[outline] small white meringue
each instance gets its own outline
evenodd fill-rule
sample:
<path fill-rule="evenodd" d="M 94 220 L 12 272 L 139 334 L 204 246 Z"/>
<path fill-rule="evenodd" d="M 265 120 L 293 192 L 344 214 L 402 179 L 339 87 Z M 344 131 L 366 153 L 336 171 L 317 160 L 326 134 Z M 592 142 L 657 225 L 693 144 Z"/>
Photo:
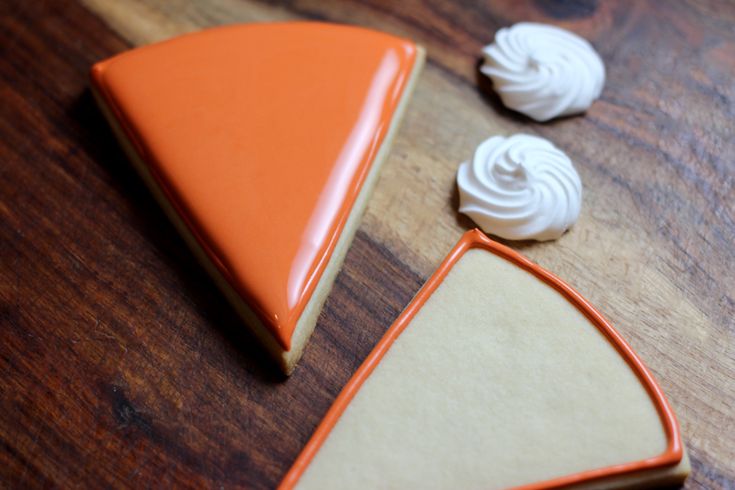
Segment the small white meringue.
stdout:
<path fill-rule="evenodd" d="M 481 143 L 476 150 L 472 161 L 461 164 L 458 171 L 457 180 L 460 196 L 459 212 L 467 215 L 487 233 L 514 240 L 533 239 L 540 241 L 558 238 L 575 223 L 580 213 L 582 187 L 580 179 L 568 156 L 544 138 L 523 134 L 517 134 L 509 137 L 495 136 Z"/>
<path fill-rule="evenodd" d="M 499 95 L 506 107 L 522 113 L 538 121 L 546 121 L 556 117 L 584 112 L 600 96 L 605 80 L 605 69 L 601 58 L 588 41 L 566 30 L 550 25 L 522 22 L 496 32 L 494 43 L 483 48 L 484 62 L 479 71 L 492 79 L 494 89 Z"/>

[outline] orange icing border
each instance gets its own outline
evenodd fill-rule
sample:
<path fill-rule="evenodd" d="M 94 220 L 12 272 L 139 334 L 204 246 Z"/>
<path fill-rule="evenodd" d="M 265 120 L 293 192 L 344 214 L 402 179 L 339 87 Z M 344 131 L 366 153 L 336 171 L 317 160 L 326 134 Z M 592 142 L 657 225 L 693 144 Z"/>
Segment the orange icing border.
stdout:
<path fill-rule="evenodd" d="M 278 488 L 284 490 L 293 488 L 308 466 L 352 399 L 392 345 L 447 275 L 453 266 L 467 250 L 478 248 L 487 250 L 511 262 L 532 274 L 558 291 L 580 311 L 603 333 L 629 365 L 646 389 L 655 405 L 664 426 L 667 438 L 667 448 L 662 454 L 648 459 L 586 471 L 513 488 L 513 490 L 548 490 L 604 478 L 674 465 L 682 461 L 683 451 L 678 422 L 662 390 L 650 372 L 626 341 L 596 309 L 574 289 L 555 275 L 508 247 L 491 240 L 477 229 L 465 233 L 435 272 L 385 334 L 345 386 L 280 484 Z"/>

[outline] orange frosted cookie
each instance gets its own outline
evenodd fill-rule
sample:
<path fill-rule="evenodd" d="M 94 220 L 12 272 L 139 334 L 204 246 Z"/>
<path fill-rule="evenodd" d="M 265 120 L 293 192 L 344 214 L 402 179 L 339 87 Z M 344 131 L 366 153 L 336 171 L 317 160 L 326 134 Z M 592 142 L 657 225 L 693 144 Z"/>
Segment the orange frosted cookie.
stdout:
<path fill-rule="evenodd" d="M 461 240 L 385 335 L 338 397 L 281 484 L 281 489 L 418 488 L 426 489 L 461 488 L 536 490 L 568 487 L 590 489 L 637 488 L 681 483 L 690 471 L 675 415 L 651 373 L 613 327 L 571 287 L 510 249 L 492 241 L 478 231 L 470 231 Z"/>
<path fill-rule="evenodd" d="M 423 49 L 404 39 L 356 27 L 306 22 L 237 25 L 212 29 L 129 51 L 97 64 L 92 69 L 93 92 L 133 164 L 214 280 L 286 373 L 290 373 L 300 357 L 356 228 L 423 60 Z"/>

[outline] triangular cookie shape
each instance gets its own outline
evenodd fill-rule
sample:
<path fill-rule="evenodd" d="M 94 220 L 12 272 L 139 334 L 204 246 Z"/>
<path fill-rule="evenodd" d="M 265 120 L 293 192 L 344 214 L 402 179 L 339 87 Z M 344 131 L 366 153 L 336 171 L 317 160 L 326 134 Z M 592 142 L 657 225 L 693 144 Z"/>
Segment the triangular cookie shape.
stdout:
<path fill-rule="evenodd" d="M 356 27 L 308 22 L 238 25 L 210 29 L 126 52 L 95 65 L 92 70 L 93 93 L 133 163 L 200 260 L 241 315 L 287 373 L 291 371 L 300 356 L 356 228 L 424 57 L 422 49 L 408 40 Z"/>
<path fill-rule="evenodd" d="M 281 484 L 282 489 L 416 488 L 547 489 L 568 487 L 589 489 L 634 488 L 677 483 L 684 480 L 689 468 L 675 415 L 654 378 L 635 353 L 599 312 L 564 282 L 508 248 L 494 242 L 477 230 L 467 233 L 392 326 L 345 387 Z"/>

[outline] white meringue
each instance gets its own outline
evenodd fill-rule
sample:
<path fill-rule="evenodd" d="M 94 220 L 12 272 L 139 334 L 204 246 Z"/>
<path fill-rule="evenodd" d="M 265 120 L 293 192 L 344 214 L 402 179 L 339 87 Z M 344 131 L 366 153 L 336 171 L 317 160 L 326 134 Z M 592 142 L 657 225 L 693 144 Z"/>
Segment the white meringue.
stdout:
<path fill-rule="evenodd" d="M 496 33 L 494 43 L 483 48 L 484 62 L 479 70 L 492 79 L 494 88 L 506 106 L 539 121 L 546 121 L 556 117 L 584 112 L 601 93 L 605 79 L 605 69 L 601 58 L 588 41 L 566 30 L 550 25 L 523 22 L 500 30 Z"/>
<path fill-rule="evenodd" d="M 580 179 L 568 156 L 544 138 L 523 134 L 517 134 L 509 137 L 495 136 L 481 143 L 476 150 L 472 161 L 461 164 L 457 176 L 460 199 L 459 212 L 467 215 L 486 232 L 508 239 L 518 240 L 522 239 L 549 240 L 558 238 L 575 223 L 580 213 L 582 188 Z"/>

